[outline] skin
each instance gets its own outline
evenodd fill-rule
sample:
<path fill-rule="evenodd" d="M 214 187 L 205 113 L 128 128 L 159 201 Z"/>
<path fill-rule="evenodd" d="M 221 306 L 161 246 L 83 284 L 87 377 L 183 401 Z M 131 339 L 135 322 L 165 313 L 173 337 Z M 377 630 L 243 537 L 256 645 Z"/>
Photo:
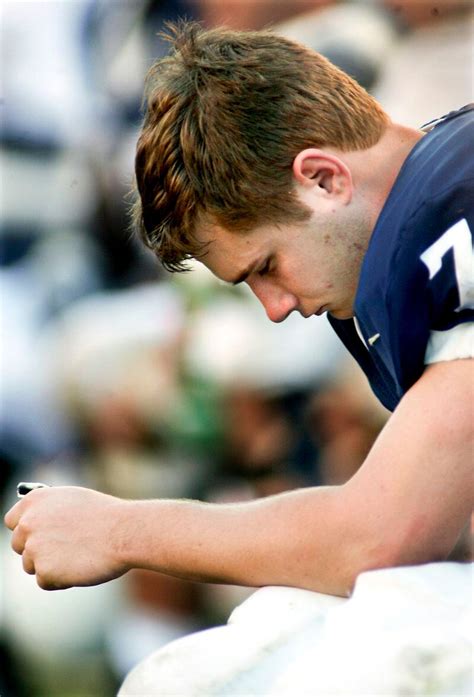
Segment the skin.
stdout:
<path fill-rule="evenodd" d="M 286 585 L 343 596 L 350 594 L 358 574 L 365 570 L 445 559 L 468 522 L 473 503 L 472 486 L 472 411 L 465 406 L 472 403 L 472 361 L 462 360 L 432 365 L 401 401 L 358 473 L 344 486 L 306 488 L 243 504 L 205 504 L 194 501 L 124 501 L 85 488 L 62 487 L 32 491 L 8 512 L 5 522 L 12 531 L 12 548 L 21 555 L 26 573 L 35 574 L 39 586 L 48 590 L 96 584 L 115 578 L 131 568 L 147 568 L 192 580 L 240 584 L 253 586 Z"/>
<path fill-rule="evenodd" d="M 330 217 L 322 223 L 319 215 L 313 215 L 309 222 L 301 225 L 277 226 L 265 226 L 245 235 L 236 235 L 214 225 L 209 226 L 200 236 L 203 242 L 210 242 L 208 254 L 201 260 L 217 277 L 232 282 L 246 282 L 262 304 L 270 320 L 281 323 L 293 310 L 306 317 L 328 311 L 339 317 L 349 317 L 352 313 L 352 304 L 357 284 L 358 271 L 367 245 L 364 233 L 366 229 L 362 222 L 352 218 L 343 227 L 334 219 Z M 349 256 L 351 263 L 347 264 Z"/>
<path fill-rule="evenodd" d="M 423 133 L 392 124 L 376 147 L 360 152 L 345 153 L 335 150 L 308 149 L 299 153 L 292 166 L 297 197 L 311 212 L 310 220 L 302 224 L 261 226 L 247 234 L 233 233 L 209 221 L 203 222 L 196 234 L 198 241 L 207 247 L 207 252 L 201 260 L 219 279 L 233 283 L 245 281 L 263 305 L 270 320 L 281 323 L 293 310 L 306 317 L 328 311 L 335 317 L 343 319 L 353 316 L 353 304 L 362 262 L 377 218 L 404 159 Z"/>
<path fill-rule="evenodd" d="M 358 574 L 365 570 L 445 559 L 468 522 L 473 505 L 472 466 L 473 413 L 472 360 L 460 360 L 430 365 L 401 401 L 357 474 L 344 486 L 306 488 L 242 504 L 207 504 L 195 501 L 126 501 L 83 488 L 61 487 L 32 491 L 5 515 L 5 524 L 13 531 L 12 548 L 21 555 L 26 573 L 35 574 L 40 588 L 55 589 L 101 583 L 134 568 L 151 569 L 187 579 L 248 585 L 289 585 L 342 596 L 350 594 Z M 362 153 L 305 150 L 295 159 L 293 172 L 297 194 L 314 213 L 308 223 L 286 229 L 264 227 L 240 237 L 210 224 L 198 231 L 202 240 L 209 243 L 205 264 L 219 277 L 230 282 L 245 280 L 261 301 L 271 320 L 281 321 L 294 309 L 305 316 L 327 309 L 337 317 L 350 317 L 361 261 L 377 217 L 403 161 L 422 134 L 393 124 L 376 147 Z"/>

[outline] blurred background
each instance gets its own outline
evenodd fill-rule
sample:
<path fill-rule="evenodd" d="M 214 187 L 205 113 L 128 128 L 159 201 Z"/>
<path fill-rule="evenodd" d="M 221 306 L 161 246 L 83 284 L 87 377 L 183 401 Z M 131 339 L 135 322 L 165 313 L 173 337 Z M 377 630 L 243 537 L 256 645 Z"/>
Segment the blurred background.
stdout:
<path fill-rule="evenodd" d="M 126 498 L 193 497 L 210 501 L 249 500 L 299 486 L 342 483 L 357 470 L 388 415 L 370 394 L 365 379 L 333 335 L 325 318 L 290 317 L 283 325 L 272 325 L 245 288 L 229 288 L 216 281 L 199 264 L 191 274 L 169 276 L 134 238 L 128 227 L 127 210 L 144 77 L 149 65 L 166 50 L 157 34 L 166 20 L 182 17 L 244 29 L 274 26 L 276 31 L 312 46 L 352 75 L 380 100 L 393 118 L 416 127 L 472 100 L 472 3 L 455 0 L 94 0 L 24 1 L 4 0 L 0 8 L 1 219 L 0 226 L 0 492 L 3 513 L 14 501 L 17 480 L 83 485 Z M 106 586 L 50 594 L 39 589 L 9 548 L 9 533 L 2 529 L 0 536 L 0 694 L 4 697 L 109 697 L 135 663 L 161 645 L 184 634 L 225 621 L 231 609 L 249 594 L 249 589 L 187 583 L 145 571 L 133 571 Z"/>

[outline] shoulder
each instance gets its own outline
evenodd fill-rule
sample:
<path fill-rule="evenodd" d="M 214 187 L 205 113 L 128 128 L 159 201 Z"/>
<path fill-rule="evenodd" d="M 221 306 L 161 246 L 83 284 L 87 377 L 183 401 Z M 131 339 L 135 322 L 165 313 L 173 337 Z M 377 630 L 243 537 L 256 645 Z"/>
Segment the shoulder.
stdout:
<path fill-rule="evenodd" d="M 416 144 L 402 168 L 376 224 L 362 268 L 356 303 L 359 305 L 376 293 L 378 298 L 391 296 L 406 287 L 408 281 L 414 274 L 424 283 L 426 278 L 426 261 L 425 252 L 442 239 L 431 256 L 444 249 L 443 256 L 459 237 L 466 245 L 470 231 L 474 230 L 474 159 L 470 145 L 474 142 L 474 109 L 462 110 L 447 117 Z"/>
<path fill-rule="evenodd" d="M 414 248 L 419 251 L 425 243 L 434 241 L 437 235 L 462 218 L 466 218 L 474 228 L 474 199 L 473 195 L 474 179 L 474 159 L 473 154 L 474 132 L 474 104 L 469 109 L 465 108 L 446 116 L 438 123 L 416 144 L 403 165 L 376 224 L 371 242 L 376 246 L 382 246 L 390 253 L 397 255 L 403 242 L 403 250 Z"/>
<path fill-rule="evenodd" d="M 445 332 L 466 322 L 474 321 L 473 245 L 474 215 L 474 158 L 469 155 L 469 142 L 466 138 L 466 123 L 469 122 L 469 133 L 474 133 L 474 112 L 467 112 L 438 126 L 422 139 L 406 161 L 377 223 L 364 261 L 355 303 L 355 312 L 365 336 L 378 334 L 382 337 L 375 347 L 403 393 L 417 380 L 424 370 L 428 342 L 433 331 Z"/>

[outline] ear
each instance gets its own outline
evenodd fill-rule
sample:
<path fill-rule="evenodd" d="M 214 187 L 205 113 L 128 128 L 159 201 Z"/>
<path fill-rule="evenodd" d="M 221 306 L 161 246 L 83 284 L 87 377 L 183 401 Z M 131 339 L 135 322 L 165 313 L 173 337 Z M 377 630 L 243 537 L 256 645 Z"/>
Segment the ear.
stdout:
<path fill-rule="evenodd" d="M 318 187 L 323 195 L 338 198 L 342 198 L 345 203 L 349 203 L 352 197 L 353 186 L 351 172 L 345 163 L 335 155 L 318 149 L 311 148 L 300 151 L 293 162 L 293 175 L 297 183 L 306 188 L 313 188 Z"/>

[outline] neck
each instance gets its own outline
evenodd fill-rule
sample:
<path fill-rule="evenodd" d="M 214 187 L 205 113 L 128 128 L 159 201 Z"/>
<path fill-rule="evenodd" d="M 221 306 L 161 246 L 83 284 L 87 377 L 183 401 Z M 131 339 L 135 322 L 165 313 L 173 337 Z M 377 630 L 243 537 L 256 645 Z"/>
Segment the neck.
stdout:
<path fill-rule="evenodd" d="M 364 199 L 370 216 L 373 229 L 387 198 L 406 159 L 415 145 L 425 135 L 422 131 L 391 123 L 387 128 L 384 134 L 375 146 L 365 151 L 355 151 L 348 153 L 348 164 L 352 172 L 355 190 Z"/>

